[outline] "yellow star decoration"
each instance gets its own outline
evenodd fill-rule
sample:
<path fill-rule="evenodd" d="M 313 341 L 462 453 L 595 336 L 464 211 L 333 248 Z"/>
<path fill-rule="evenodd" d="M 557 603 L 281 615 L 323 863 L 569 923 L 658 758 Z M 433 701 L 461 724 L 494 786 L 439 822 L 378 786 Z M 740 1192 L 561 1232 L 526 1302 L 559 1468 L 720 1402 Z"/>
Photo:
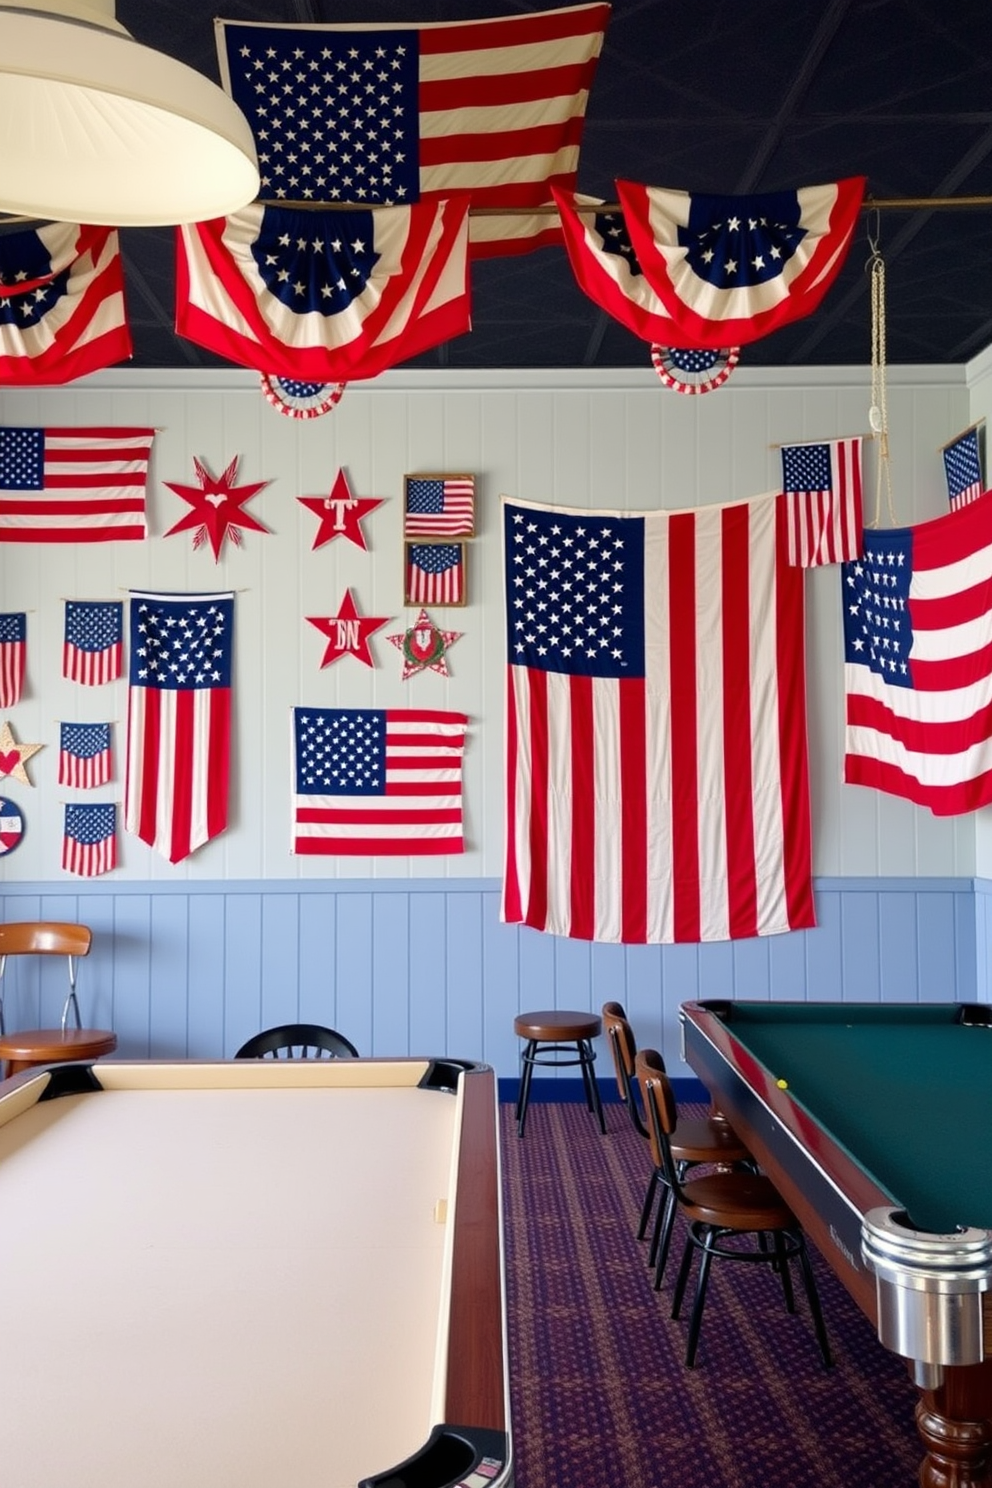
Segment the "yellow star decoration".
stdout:
<path fill-rule="evenodd" d="M 26 763 L 44 746 L 40 743 L 19 744 L 15 741 L 10 722 L 6 721 L 0 731 L 0 778 L 10 776 L 27 786 L 33 786 L 26 769 Z"/>

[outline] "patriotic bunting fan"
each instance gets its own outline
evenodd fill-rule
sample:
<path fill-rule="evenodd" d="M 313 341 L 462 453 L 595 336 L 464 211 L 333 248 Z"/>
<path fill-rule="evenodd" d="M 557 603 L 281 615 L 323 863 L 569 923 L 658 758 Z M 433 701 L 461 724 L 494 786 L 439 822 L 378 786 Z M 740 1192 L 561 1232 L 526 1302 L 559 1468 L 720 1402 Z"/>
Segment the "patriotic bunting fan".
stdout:
<path fill-rule="evenodd" d="M 680 393 L 692 395 L 710 392 L 723 385 L 738 364 L 740 352 L 738 347 L 721 350 L 695 350 L 666 347 L 654 344 L 650 347 L 652 363 L 662 383 Z"/>
<path fill-rule="evenodd" d="M 310 419 L 325 414 L 333 409 L 341 399 L 347 384 L 343 382 L 331 383 L 296 380 L 263 373 L 261 377 L 261 386 L 266 399 L 277 411 L 285 416 L 298 419 Z"/>

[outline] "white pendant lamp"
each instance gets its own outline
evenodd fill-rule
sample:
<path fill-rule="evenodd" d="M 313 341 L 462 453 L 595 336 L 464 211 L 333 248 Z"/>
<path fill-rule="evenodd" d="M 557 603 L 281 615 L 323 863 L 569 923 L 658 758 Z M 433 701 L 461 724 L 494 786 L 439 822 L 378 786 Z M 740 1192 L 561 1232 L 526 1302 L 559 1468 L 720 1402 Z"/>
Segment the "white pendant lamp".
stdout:
<path fill-rule="evenodd" d="M 221 88 L 190 67 L 135 41 L 116 20 L 113 0 L 0 0 L 0 213 L 99 225 L 152 226 L 200 221 L 237 211 L 259 193 L 259 178 L 253 137 L 243 114 Z"/>

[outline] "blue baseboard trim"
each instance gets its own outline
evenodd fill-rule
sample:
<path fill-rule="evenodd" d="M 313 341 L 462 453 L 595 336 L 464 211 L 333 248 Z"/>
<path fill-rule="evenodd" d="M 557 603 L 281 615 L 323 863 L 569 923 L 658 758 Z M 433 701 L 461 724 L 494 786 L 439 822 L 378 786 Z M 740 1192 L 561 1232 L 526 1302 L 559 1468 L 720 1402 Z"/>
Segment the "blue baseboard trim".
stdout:
<path fill-rule="evenodd" d="M 530 1103 L 585 1103 L 585 1095 L 582 1080 L 577 1078 L 534 1078 L 531 1085 Z M 673 1078 L 671 1082 L 677 1103 L 709 1103 L 709 1095 L 704 1084 L 693 1078 Z M 499 1102 L 515 1104 L 519 1094 L 519 1078 L 498 1078 Z M 616 1083 L 613 1079 L 601 1079 L 597 1081 L 603 1104 L 619 1104 L 619 1095 Z"/>

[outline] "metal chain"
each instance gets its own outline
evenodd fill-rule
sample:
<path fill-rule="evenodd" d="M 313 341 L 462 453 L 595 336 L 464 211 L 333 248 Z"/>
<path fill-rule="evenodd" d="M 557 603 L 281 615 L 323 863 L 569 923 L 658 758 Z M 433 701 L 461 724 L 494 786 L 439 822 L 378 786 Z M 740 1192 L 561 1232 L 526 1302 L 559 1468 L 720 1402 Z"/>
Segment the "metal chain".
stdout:
<path fill-rule="evenodd" d="M 874 517 L 868 524 L 872 529 L 880 525 L 882 489 L 884 481 L 890 526 L 896 525 L 892 493 L 889 451 L 886 377 L 885 264 L 878 247 L 877 238 L 869 227 L 869 241 L 871 249 L 869 264 L 871 300 L 871 406 L 869 412 L 870 427 L 878 439 L 878 456 L 876 464 L 876 488 Z M 873 222 L 877 229 L 877 219 L 873 218 Z"/>

